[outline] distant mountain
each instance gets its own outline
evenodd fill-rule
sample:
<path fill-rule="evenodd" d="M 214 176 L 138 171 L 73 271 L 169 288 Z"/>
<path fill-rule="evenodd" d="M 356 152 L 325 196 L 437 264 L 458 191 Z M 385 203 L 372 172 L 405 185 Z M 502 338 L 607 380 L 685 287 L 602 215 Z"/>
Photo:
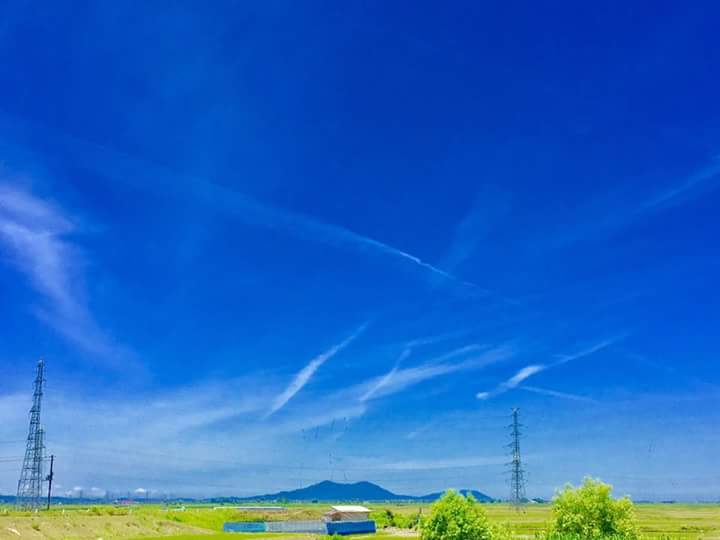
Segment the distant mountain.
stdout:
<path fill-rule="evenodd" d="M 422 501 L 434 501 L 441 497 L 443 493 L 434 493 L 422 496 L 399 495 L 370 482 L 340 483 L 329 481 L 322 482 L 299 489 L 245 498 L 244 500 L 261 501 L 276 501 L 280 500 L 295 501 Z M 471 493 L 479 502 L 490 502 L 494 500 L 486 494 L 473 490 L 459 490 L 464 494 Z"/>
<path fill-rule="evenodd" d="M 479 502 L 494 502 L 495 499 L 481 492 L 476 490 L 460 489 L 458 492 L 467 497 L 469 493 Z M 441 492 L 437 492 L 421 497 L 416 497 L 415 500 L 429 501 L 433 501 L 438 499 L 445 493 Z"/>
<path fill-rule="evenodd" d="M 283 491 L 277 493 L 248 498 L 254 500 L 270 500 L 309 501 L 314 500 L 323 501 L 378 500 L 396 500 L 399 496 L 379 486 L 369 482 L 345 483 L 338 483 L 330 481 L 323 481 L 319 483 L 295 490 Z"/>
<path fill-rule="evenodd" d="M 341 483 L 329 481 L 324 481 L 300 489 L 250 497 L 218 497 L 205 499 L 173 498 L 172 502 L 183 502 L 202 501 L 216 503 L 230 503 L 235 504 L 250 501 L 293 501 L 304 502 L 313 501 L 332 502 L 355 501 L 403 501 L 432 502 L 440 498 L 443 493 L 439 492 L 421 496 L 415 496 L 396 494 L 371 482 Z M 53 497 L 53 504 L 98 504 L 101 499 Z M 470 493 L 480 502 L 492 502 L 495 500 L 484 493 L 474 490 L 458 490 L 464 495 Z M 0 501 L 11 505 L 15 500 L 14 496 L 0 496 Z M 161 499 L 137 499 L 137 503 L 161 502 Z"/>

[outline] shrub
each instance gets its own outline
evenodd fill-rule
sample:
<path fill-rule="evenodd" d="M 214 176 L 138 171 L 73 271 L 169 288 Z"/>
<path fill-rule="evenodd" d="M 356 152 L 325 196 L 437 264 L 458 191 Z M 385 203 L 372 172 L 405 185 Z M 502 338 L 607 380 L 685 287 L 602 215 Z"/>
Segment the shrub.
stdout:
<path fill-rule="evenodd" d="M 484 511 L 476 502 L 472 495 L 465 497 L 451 490 L 444 494 L 442 498 L 432 506 L 429 517 L 423 520 L 421 536 L 422 540 L 493 540 L 492 530 Z"/>
<path fill-rule="evenodd" d="M 403 523 L 404 528 L 413 529 L 417 529 L 421 522 L 421 513 L 419 510 L 418 512 L 409 516 L 404 524 Z"/>
<path fill-rule="evenodd" d="M 385 510 L 371 512 L 370 517 L 376 522 L 376 526 L 379 528 L 395 527 L 396 526 L 394 513 L 389 509 L 383 509 Z"/>
<path fill-rule="evenodd" d="M 611 498 L 612 486 L 590 478 L 586 478 L 581 486 L 575 488 L 571 484 L 559 491 L 553 502 L 554 523 L 552 529 L 552 535 L 563 536 L 575 536 L 585 539 L 613 538 L 627 540 L 637 540 L 638 536 L 637 532 L 633 505 L 629 498 L 615 499 Z"/>
<path fill-rule="evenodd" d="M 375 522 L 378 529 L 384 529 L 390 527 L 408 529 L 416 529 L 419 525 L 421 516 L 420 512 L 409 514 L 396 513 L 389 509 L 384 509 L 371 512 L 370 517 Z"/>

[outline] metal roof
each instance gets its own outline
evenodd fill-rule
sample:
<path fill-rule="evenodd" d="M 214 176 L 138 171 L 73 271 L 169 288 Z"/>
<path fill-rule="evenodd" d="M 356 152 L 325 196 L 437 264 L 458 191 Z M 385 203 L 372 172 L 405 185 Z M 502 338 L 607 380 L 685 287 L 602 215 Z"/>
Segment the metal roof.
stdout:
<path fill-rule="evenodd" d="M 332 509 L 341 512 L 354 513 L 352 512 L 362 513 L 366 513 L 371 511 L 364 506 L 354 505 L 340 505 L 338 506 L 331 506 Z"/>

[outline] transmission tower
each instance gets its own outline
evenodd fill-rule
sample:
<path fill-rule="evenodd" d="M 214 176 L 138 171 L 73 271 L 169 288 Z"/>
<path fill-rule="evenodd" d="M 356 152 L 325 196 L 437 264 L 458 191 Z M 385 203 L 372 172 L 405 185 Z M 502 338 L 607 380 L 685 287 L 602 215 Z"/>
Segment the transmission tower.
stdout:
<path fill-rule="evenodd" d="M 525 489 L 525 473 L 521 462 L 520 445 L 521 428 L 522 426 L 519 422 L 519 408 L 512 408 L 511 441 L 510 445 L 512 456 L 512 460 L 510 464 L 511 470 L 511 503 L 519 510 L 526 500 Z"/>
<path fill-rule="evenodd" d="M 34 384 L 33 404 L 30 410 L 30 422 L 25 455 L 18 485 L 16 503 L 18 507 L 33 509 L 38 509 L 41 503 L 43 482 L 45 478 L 43 474 L 44 454 L 44 431 L 41 425 L 41 403 L 43 394 L 44 378 L 44 362 L 42 358 L 38 363 L 36 376 Z"/>

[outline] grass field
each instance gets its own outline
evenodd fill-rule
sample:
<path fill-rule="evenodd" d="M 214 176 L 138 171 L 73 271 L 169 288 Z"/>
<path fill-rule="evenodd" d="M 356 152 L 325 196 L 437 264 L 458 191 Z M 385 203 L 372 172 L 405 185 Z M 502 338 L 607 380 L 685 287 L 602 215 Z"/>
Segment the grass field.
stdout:
<path fill-rule="evenodd" d="M 222 534 L 222 526 L 225 521 L 259 521 L 293 519 L 318 519 L 327 508 L 327 504 L 289 505 L 286 512 L 258 513 L 241 512 L 230 508 L 214 509 L 210 506 L 195 506 L 168 508 L 157 505 L 146 505 L 127 507 L 101 506 L 66 506 L 34 514 L 17 512 L 7 508 L 0 508 L 0 540 L 133 540 L 143 538 L 160 537 L 175 540 L 251 540 L 277 539 L 310 540 L 314 535 L 262 534 Z M 680 504 L 637 504 L 636 510 L 641 532 L 645 538 L 656 539 L 663 537 L 680 540 L 720 540 L 720 505 Z M 489 504 L 483 506 L 492 522 L 508 524 L 518 538 L 529 538 L 546 529 L 552 517 L 550 505 L 530 505 L 520 512 L 505 504 Z M 388 509 L 402 521 L 420 512 L 427 515 L 428 505 L 376 504 L 371 506 L 378 518 Z M 415 535 L 413 530 L 390 528 L 372 536 L 353 536 L 355 540 L 390 538 Z"/>

